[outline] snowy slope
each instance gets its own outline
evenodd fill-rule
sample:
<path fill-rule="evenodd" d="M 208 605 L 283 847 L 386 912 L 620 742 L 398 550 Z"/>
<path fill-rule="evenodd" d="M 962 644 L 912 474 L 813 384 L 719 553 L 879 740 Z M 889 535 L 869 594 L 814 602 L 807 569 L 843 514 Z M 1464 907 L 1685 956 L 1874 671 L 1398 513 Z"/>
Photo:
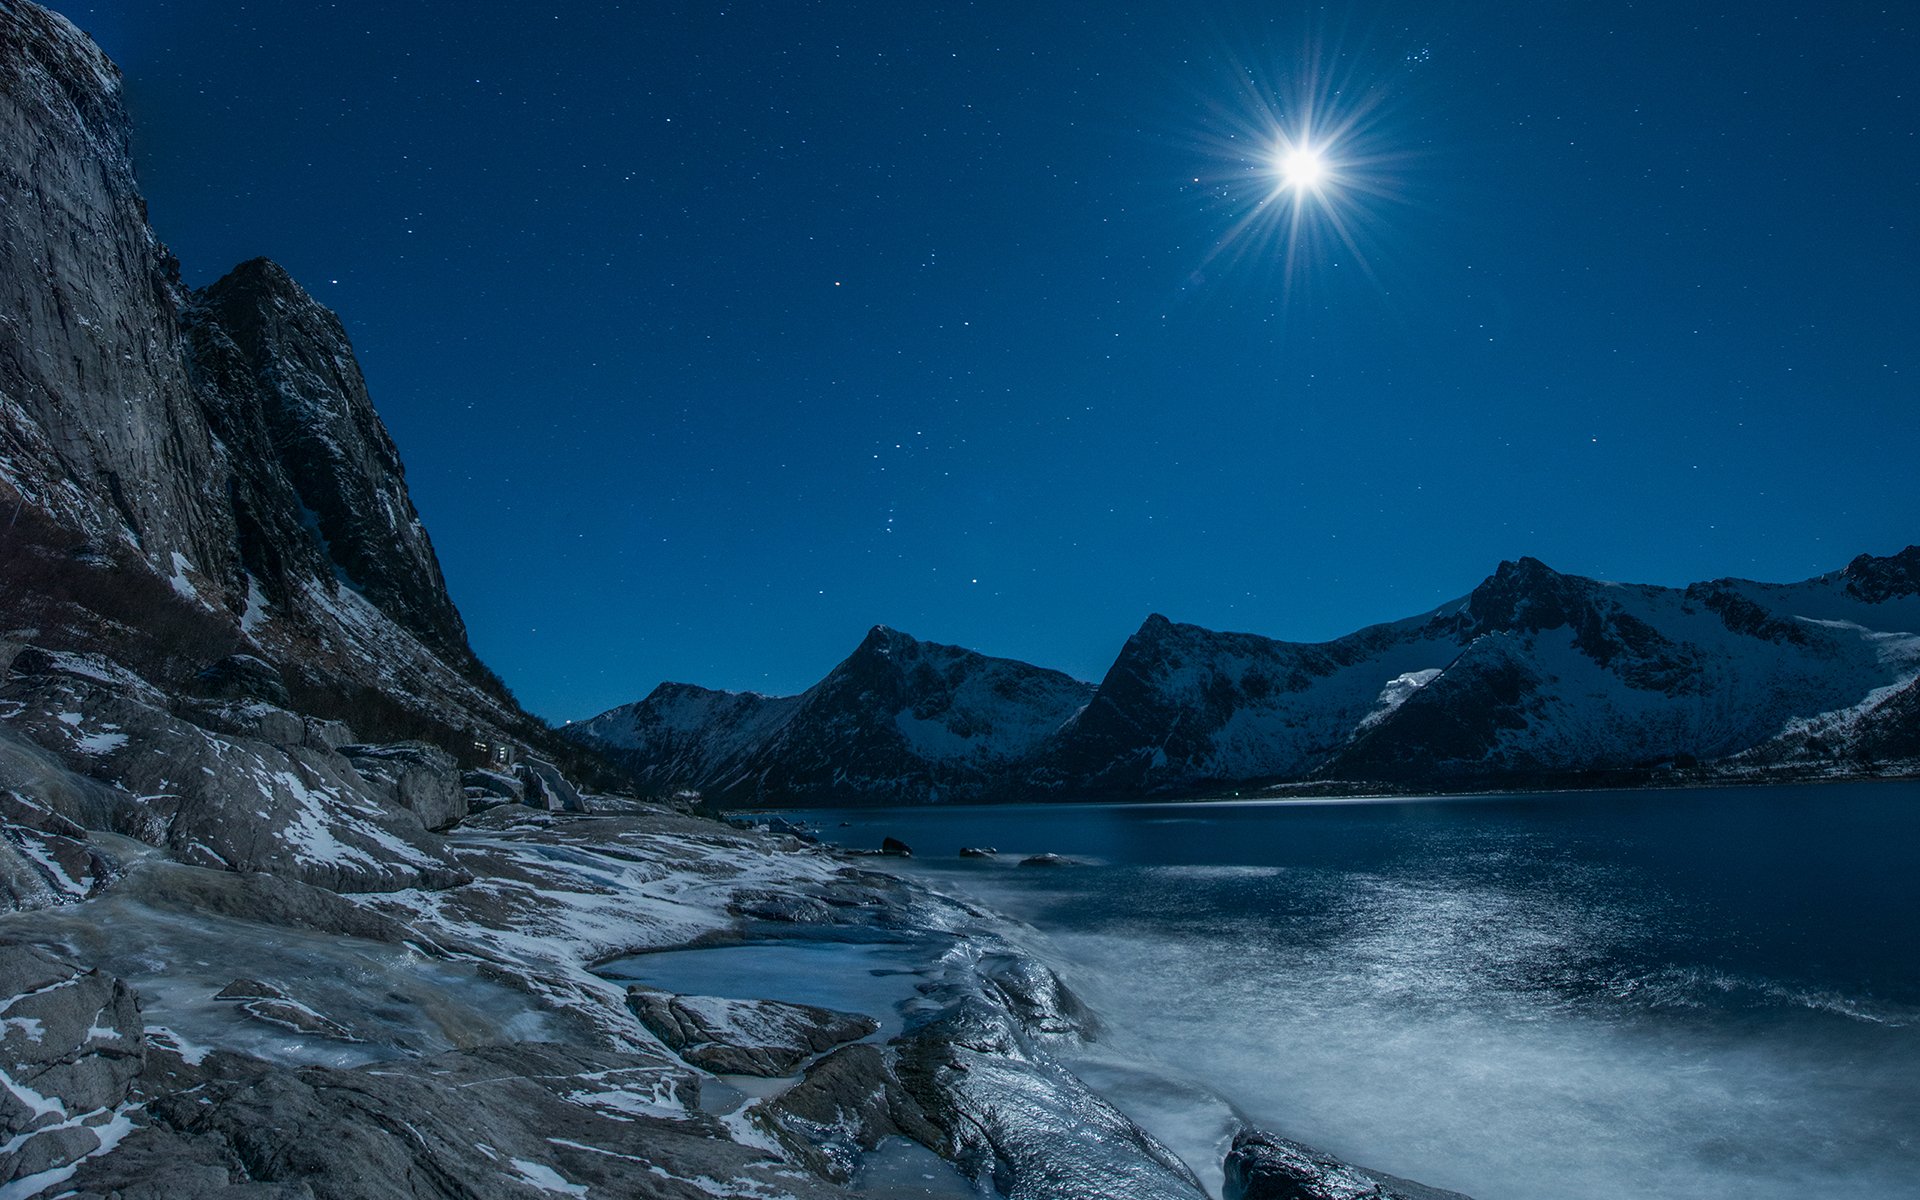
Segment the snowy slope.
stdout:
<path fill-rule="evenodd" d="M 1911 549 L 1791 585 L 1727 579 L 1678 588 L 1610 583 L 1562 574 L 1529 557 L 1503 564 L 1467 596 L 1426 613 L 1315 645 L 1210 630 L 1152 615 L 1128 641 L 1098 687 L 880 630 L 820 685 L 801 696 L 775 699 L 666 684 L 647 699 L 574 728 L 585 741 L 618 749 L 652 787 L 694 787 L 731 802 L 880 801 L 1018 796 L 1068 797 L 1198 791 L 1220 786 L 1320 779 L 1443 785 L 1514 782 L 1726 764 L 1748 774 L 1760 763 L 1815 761 L 1853 771 L 1910 751 L 1913 682 L 1920 673 L 1920 550 Z"/>
<path fill-rule="evenodd" d="M 663 684 L 645 699 L 567 728 L 568 735 L 609 752 L 632 768 L 646 786 L 665 791 L 688 788 L 731 803 L 777 802 L 805 796 L 822 800 L 849 794 L 881 800 L 920 801 L 976 794 L 993 778 L 1026 759 L 1088 700 L 1093 686 L 1049 670 L 918 639 L 876 626 L 856 650 L 813 689 L 792 698 L 712 691 L 683 684 Z"/>

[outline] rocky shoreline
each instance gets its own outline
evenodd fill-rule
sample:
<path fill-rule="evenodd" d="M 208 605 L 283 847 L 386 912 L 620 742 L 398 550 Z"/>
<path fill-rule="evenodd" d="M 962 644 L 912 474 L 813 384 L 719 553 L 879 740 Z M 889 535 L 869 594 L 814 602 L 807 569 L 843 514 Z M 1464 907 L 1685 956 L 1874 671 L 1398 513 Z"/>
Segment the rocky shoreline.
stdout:
<path fill-rule="evenodd" d="M 0 792 L 18 812 L 7 834 L 17 909 L 0 917 L 1 1184 L 9 1194 L 92 1197 L 793 1196 L 863 1195 L 863 1156 L 897 1137 L 930 1149 L 972 1186 L 1012 1197 L 1197 1197 L 1206 1194 L 1190 1168 L 1064 1066 L 1057 1053 L 1097 1036 L 1097 1021 L 1049 969 L 1006 939 L 993 915 L 794 836 L 739 829 L 659 805 L 586 794 L 575 812 L 485 802 L 446 756 L 405 744 L 372 749 L 254 697 L 240 718 L 168 699 L 114 663 L 26 653 L 4 686 Z M 674 994 L 606 977 L 605 963 L 636 954 L 728 945 L 881 941 L 915 948 L 912 994 L 896 1015 Z M 138 792 L 187 769 L 209 781 L 166 822 Z M 1237 1195 L 1355 1195 L 1330 1165 L 1321 1190 L 1267 1191 L 1258 1171 Z M 732 1104 L 713 1103 L 744 1075 L 768 1082 Z M 436 833 L 420 821 L 458 796 L 459 816 Z M 325 807 L 302 807 L 302 796 L 330 787 Z M 896 1036 L 876 1038 L 883 1014 L 899 1023 Z M 1421 1196 L 1382 1182 L 1378 1196 Z"/>

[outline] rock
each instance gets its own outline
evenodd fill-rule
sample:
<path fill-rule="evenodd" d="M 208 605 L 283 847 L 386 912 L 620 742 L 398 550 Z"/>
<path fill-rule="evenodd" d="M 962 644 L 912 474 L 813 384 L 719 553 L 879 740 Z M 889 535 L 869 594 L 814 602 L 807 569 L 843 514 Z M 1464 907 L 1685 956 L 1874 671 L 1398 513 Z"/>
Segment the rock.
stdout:
<path fill-rule="evenodd" d="M 772 1077 L 790 1075 L 809 1059 L 842 1044 L 868 1036 L 880 1027 L 872 1017 L 810 1006 L 771 1001 L 685 996 L 638 986 L 628 988 L 627 1004 L 642 1023 L 687 1063 L 712 1072 Z"/>
<path fill-rule="evenodd" d="M 895 1041 L 897 1078 L 941 1135 L 930 1147 L 983 1187 L 990 1182 L 997 1194 L 1051 1200 L 1204 1200 L 1205 1190 L 1181 1160 L 1044 1052 L 1035 1047 L 1006 1008 L 985 995 L 963 994 L 932 1018 Z"/>
<path fill-rule="evenodd" d="M 0 1008 L 6 1019 L 0 1026 L 0 1066 L 5 1082 L 0 1099 L 0 1191 L 6 1182 L 73 1163 L 101 1144 L 95 1129 L 81 1127 L 89 1114 L 112 1114 L 127 1102 L 132 1082 L 143 1066 L 145 1051 L 143 1028 L 135 995 L 121 981 L 66 961 L 31 945 L 0 943 Z"/>
<path fill-rule="evenodd" d="M 277 668 L 253 655 L 241 653 L 228 656 L 215 662 L 201 671 L 194 682 L 201 695 L 211 698 L 237 700 L 257 700 L 282 708 L 290 708 L 293 702 L 283 677 Z"/>
<path fill-rule="evenodd" d="M 48 807 L 9 789 L 0 792 L 0 909 L 19 911 L 76 903 L 101 893 L 117 875 L 113 861 L 90 843 L 85 829 Z"/>
<path fill-rule="evenodd" d="M 984 859 L 995 857 L 998 853 L 997 848 L 985 847 L 962 847 L 959 851 L 959 856 L 963 858 Z"/>
<path fill-rule="evenodd" d="M 1225 1162 L 1224 1200 L 1469 1200 L 1458 1193 L 1444 1191 L 1353 1166 L 1307 1146 L 1250 1128 L 1237 1134 Z"/>
<path fill-rule="evenodd" d="M 111 786 L 103 793 L 79 793 L 87 808 L 62 814 L 74 821 L 164 847 L 184 862 L 232 870 L 275 872 L 334 890 L 364 892 L 455 886 L 471 878 L 411 812 L 391 807 L 341 756 L 302 745 L 284 746 L 214 732 L 173 716 L 124 683 L 55 673 L 16 679 L 0 687 L 0 696 L 18 706 L 9 724 L 60 759 L 67 770 Z"/>
<path fill-rule="evenodd" d="M 257 980 L 246 978 L 236 978 L 215 995 L 215 1000 L 272 999 L 287 1000 L 287 994 L 277 986 Z"/>
<path fill-rule="evenodd" d="M 902 857 L 912 857 L 912 850 L 907 844 L 890 836 L 883 839 L 881 846 L 881 851 L 883 855 Z"/>
<path fill-rule="evenodd" d="M 452 757 L 435 747 L 419 742 L 405 742 L 374 746 L 350 745 L 341 747 L 339 751 L 363 777 L 385 785 L 393 803 L 414 813 L 428 830 L 448 829 L 467 816 L 470 810 L 463 777 Z"/>
<path fill-rule="evenodd" d="M 365 939 L 393 945 L 411 943 L 430 955 L 440 952 L 423 934 L 388 916 L 323 889 L 273 874 L 230 872 L 153 860 L 128 871 L 112 893 L 190 918 L 211 915 L 256 923 L 265 926 Z"/>
<path fill-rule="evenodd" d="M 163 577 L 175 557 L 213 572 L 236 538 L 212 438 L 197 410 L 179 343 L 175 266 L 149 229 L 129 150 L 130 128 L 119 71 L 94 44 L 63 18 L 30 4 L 9 4 L 0 10 L 0 174 L 8 197 L 0 212 L 0 306 L 8 332 L 0 341 L 0 444 L 5 444 L 9 494 L 34 496 L 50 521 L 97 545 L 118 546 L 136 540 Z"/>
<path fill-rule="evenodd" d="M 1021 859 L 1018 865 L 1022 867 L 1059 867 L 1073 865 L 1073 861 L 1056 853 L 1044 853 Z"/>
<path fill-rule="evenodd" d="M 526 800 L 525 785 L 514 776 L 483 769 L 470 769 L 462 773 L 461 780 L 465 794 L 472 808 L 488 807 L 500 804 L 524 804 Z"/>
<path fill-rule="evenodd" d="M 1097 1032 L 1097 1023 L 1091 1012 L 1053 971 L 1037 960 L 1025 955 L 1002 955 L 984 957 L 979 968 L 982 979 L 994 990 L 1027 1032 L 1035 1034 L 1062 1035 L 1090 1038 Z"/>
<path fill-rule="evenodd" d="M 88 1160 L 61 1189 L 79 1200 L 202 1200 L 450 1200 L 455 1197 L 549 1200 L 556 1196 L 635 1197 L 686 1200 L 712 1194 L 717 1180 L 742 1193 L 819 1200 L 845 1193 L 808 1179 L 757 1148 L 732 1141 L 716 1120 L 694 1107 L 698 1087 L 685 1073 L 633 1055 L 523 1043 L 466 1050 L 349 1070 L 239 1062 L 198 1089 L 161 1097 L 148 1106 L 148 1126 L 134 1131 L 114 1153 Z"/>
<path fill-rule="evenodd" d="M 826 900 L 806 895 L 758 890 L 748 890 L 740 893 L 728 906 L 731 913 L 749 919 L 796 924 L 819 924 L 831 922 L 834 918 L 834 907 Z"/>
<path fill-rule="evenodd" d="M 526 789 L 526 804 L 550 810 L 579 813 L 587 811 L 587 805 L 578 791 L 555 765 L 529 755 L 515 764 L 515 773 Z M 534 800 L 537 789 L 539 801 Z"/>
<path fill-rule="evenodd" d="M 240 1005 L 241 1010 L 257 1020 L 302 1034 L 325 1037 L 334 1040 L 353 1043 L 362 1041 L 343 1026 L 299 1002 L 286 999 L 263 998 L 248 1001 Z"/>
<path fill-rule="evenodd" d="M 787 1090 L 761 1110 L 783 1142 L 815 1171 L 837 1182 L 848 1182 L 857 1172 L 861 1152 L 874 1150 L 887 1137 L 902 1136 L 928 1146 L 941 1144 L 942 1135 L 893 1075 L 885 1050 L 865 1042 L 840 1047 L 808 1069 L 802 1082 Z"/>

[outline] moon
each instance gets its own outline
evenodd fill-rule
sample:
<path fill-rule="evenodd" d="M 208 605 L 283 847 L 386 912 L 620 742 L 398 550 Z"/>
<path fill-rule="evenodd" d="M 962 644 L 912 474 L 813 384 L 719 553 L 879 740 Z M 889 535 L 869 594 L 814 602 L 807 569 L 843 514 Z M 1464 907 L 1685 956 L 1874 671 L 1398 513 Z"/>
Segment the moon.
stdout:
<path fill-rule="evenodd" d="M 1326 158 L 1318 148 L 1303 145 L 1283 149 L 1276 157 L 1276 167 L 1283 186 L 1302 193 L 1317 192 L 1328 180 L 1330 172 Z"/>

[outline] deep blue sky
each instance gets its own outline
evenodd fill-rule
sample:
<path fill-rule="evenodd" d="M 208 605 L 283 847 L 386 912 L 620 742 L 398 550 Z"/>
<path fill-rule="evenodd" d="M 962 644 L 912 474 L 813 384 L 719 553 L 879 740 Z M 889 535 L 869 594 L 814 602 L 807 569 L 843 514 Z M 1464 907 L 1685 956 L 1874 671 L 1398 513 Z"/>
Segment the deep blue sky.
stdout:
<path fill-rule="evenodd" d="M 196 285 L 259 253 L 275 257 L 345 319 L 477 647 L 536 712 L 572 719 L 642 695 L 663 678 L 784 692 L 810 685 L 877 623 L 1095 677 L 1146 613 L 1283 637 L 1321 639 L 1464 594 L 1501 559 L 1530 553 L 1563 570 L 1633 581 L 1802 577 L 1920 539 L 1914 461 L 1920 438 L 1920 17 L 1897 4 L 1219 3 L 404 4 L 134 0 L 60 5 L 124 66 L 152 219 Z M 1220 248 L 1259 179 L 1252 146 L 1229 138 L 1314 83 L 1368 119 L 1346 144 L 1349 189 L 1325 198 L 1354 231 L 1363 259 L 1317 229 L 1290 258 L 1267 224 Z"/>

